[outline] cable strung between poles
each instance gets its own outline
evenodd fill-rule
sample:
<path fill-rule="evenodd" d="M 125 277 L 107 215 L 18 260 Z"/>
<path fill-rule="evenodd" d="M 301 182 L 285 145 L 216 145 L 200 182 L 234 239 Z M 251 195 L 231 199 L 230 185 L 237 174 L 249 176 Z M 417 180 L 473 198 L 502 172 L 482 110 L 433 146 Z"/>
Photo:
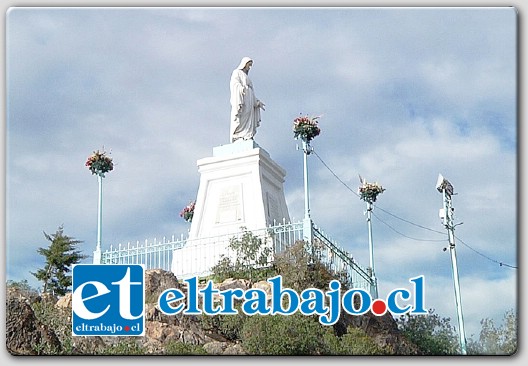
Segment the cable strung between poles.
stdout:
<path fill-rule="evenodd" d="M 479 255 L 488 260 L 497 264 L 502 267 L 508 267 L 514 269 L 518 269 L 518 266 L 507 264 L 494 259 L 484 254 L 473 248 L 459 238 L 455 236 L 461 243 L 474 252 Z M 441 234 L 445 234 L 443 232 L 417 224 L 413 222 L 400 217 L 382 208 L 377 205 L 373 205 L 378 209 L 395 218 L 402 221 L 425 230 Z M 318 152 L 313 151 L 312 154 L 314 154 L 333 176 L 351 192 L 359 198 L 359 194 L 358 194 L 342 180 L 337 175 L 323 160 L 317 153 Z M 390 228 L 395 232 L 409 239 L 419 241 L 442 241 L 446 239 L 439 240 L 429 239 L 418 239 L 410 237 L 398 231 L 375 215 L 374 215 L 377 219 Z"/>

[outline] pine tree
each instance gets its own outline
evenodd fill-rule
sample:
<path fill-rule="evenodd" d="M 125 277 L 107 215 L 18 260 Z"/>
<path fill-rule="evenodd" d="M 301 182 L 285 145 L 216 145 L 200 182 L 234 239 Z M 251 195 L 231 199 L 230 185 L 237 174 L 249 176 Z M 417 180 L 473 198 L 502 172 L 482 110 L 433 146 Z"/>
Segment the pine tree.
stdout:
<path fill-rule="evenodd" d="M 55 234 L 50 235 L 44 232 L 45 238 L 52 243 L 46 248 L 40 248 L 36 251 L 46 258 L 46 262 L 45 267 L 32 273 L 36 278 L 44 283 L 43 292 L 51 292 L 59 296 L 64 295 L 72 284 L 72 277 L 68 274 L 71 270 L 72 265 L 79 263 L 83 259 L 87 257 L 74 248 L 82 242 L 64 234 L 62 224 L 58 229 Z"/>

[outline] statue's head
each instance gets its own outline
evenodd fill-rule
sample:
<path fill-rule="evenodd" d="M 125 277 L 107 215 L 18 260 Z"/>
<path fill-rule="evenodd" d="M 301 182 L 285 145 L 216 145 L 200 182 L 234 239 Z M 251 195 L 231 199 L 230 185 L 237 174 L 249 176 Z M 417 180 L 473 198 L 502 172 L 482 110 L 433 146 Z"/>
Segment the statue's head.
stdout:
<path fill-rule="evenodd" d="M 243 57 L 237 69 L 244 70 L 249 70 L 253 63 L 253 60 L 249 57 Z"/>

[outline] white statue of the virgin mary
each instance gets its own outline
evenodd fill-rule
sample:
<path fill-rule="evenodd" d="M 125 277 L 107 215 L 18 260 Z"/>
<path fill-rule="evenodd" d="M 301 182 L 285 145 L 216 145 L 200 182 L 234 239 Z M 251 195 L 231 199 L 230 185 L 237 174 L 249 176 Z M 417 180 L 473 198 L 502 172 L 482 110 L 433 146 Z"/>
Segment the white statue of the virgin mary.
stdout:
<path fill-rule="evenodd" d="M 260 109 L 264 109 L 264 103 L 257 99 L 255 95 L 253 85 L 248 75 L 249 71 L 253 64 L 253 60 L 248 57 L 243 57 L 239 65 L 232 73 L 230 81 L 230 90 L 231 116 L 230 131 L 231 143 L 239 139 L 246 140 L 253 139 L 260 124 L 261 118 L 260 113 Z"/>

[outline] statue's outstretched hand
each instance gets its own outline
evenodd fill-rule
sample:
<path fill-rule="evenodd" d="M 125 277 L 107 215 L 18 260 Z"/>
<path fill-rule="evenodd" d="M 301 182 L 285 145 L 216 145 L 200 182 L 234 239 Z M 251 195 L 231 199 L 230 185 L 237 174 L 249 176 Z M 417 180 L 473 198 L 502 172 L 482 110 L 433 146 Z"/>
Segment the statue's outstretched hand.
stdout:
<path fill-rule="evenodd" d="M 261 110 L 265 110 L 265 105 L 262 101 L 258 100 L 257 103 L 257 107 L 263 109 Z"/>

